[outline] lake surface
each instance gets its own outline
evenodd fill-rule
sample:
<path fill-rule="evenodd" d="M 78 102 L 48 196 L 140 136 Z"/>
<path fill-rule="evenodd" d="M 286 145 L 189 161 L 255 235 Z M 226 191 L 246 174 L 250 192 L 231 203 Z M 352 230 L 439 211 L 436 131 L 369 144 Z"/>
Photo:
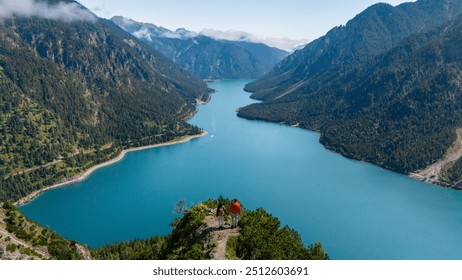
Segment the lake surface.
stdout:
<path fill-rule="evenodd" d="M 51 228 L 66 237 L 87 244 L 93 248 L 113 242 L 166 234 L 171 231 L 169 224 L 175 217 L 173 210 L 175 203 L 185 198 L 190 205 L 221 195 L 231 198 L 237 197 L 249 209 L 262 207 L 299 232 L 306 243 L 321 241 L 332 259 L 462 259 L 462 193 L 426 184 L 372 165 L 347 159 L 327 150 L 318 143 L 319 134 L 277 124 L 239 119 L 234 109 L 254 102 L 242 89 L 249 80 L 224 80 L 209 85 L 217 91 L 209 104 L 199 106 L 199 112 L 190 122 L 205 129 L 210 134 L 187 143 L 130 153 L 118 163 L 98 170 L 83 182 L 50 191 L 21 208 L 27 217 Z"/>

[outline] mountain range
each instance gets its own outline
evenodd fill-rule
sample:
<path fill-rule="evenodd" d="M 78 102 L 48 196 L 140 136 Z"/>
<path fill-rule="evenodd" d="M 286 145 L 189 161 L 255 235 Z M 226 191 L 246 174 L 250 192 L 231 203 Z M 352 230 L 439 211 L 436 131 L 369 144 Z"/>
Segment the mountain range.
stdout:
<path fill-rule="evenodd" d="M 374 163 L 389 169 L 406 174 L 426 167 L 442 158 L 456 140 L 456 129 L 461 126 L 461 88 L 460 84 L 462 33 L 462 0 L 420 0 L 393 7 L 387 4 L 378 4 L 370 7 L 343 26 L 335 28 L 278 64 L 268 75 L 246 86 L 246 90 L 254 92 L 252 97 L 266 101 L 240 109 L 238 115 L 245 118 L 281 122 L 319 131 L 324 145 L 349 157 Z M 462 165 L 459 160 L 446 165 L 443 169 L 438 183 L 458 188 L 456 183 L 460 181 Z"/>
<path fill-rule="evenodd" d="M 142 23 L 118 16 L 110 20 L 134 36 L 138 38 L 164 55 L 176 63 L 182 68 L 190 72 L 203 79 L 223 79 L 256 78 L 260 77 L 269 72 L 272 68 L 289 54 L 288 52 L 259 43 L 240 41 L 219 40 L 192 32 L 185 29 L 180 29 L 173 31 L 147 23 Z"/>
<path fill-rule="evenodd" d="M 185 122 L 196 110 L 193 104 L 198 100 L 208 100 L 210 92 L 205 83 L 195 76 L 208 79 L 255 77 L 277 64 L 267 75 L 247 86 L 253 97 L 265 101 L 239 109 L 238 115 L 242 117 L 284 123 L 318 131 L 325 146 L 349 157 L 374 163 L 391 170 L 407 174 L 424 168 L 443 158 L 449 149 L 460 146 L 456 132 L 461 126 L 461 66 L 462 0 L 422 0 L 393 7 L 387 4 L 373 5 L 342 26 L 334 28 L 322 37 L 277 63 L 286 53 L 263 45 L 246 42 L 218 40 L 183 29 L 175 31 L 118 17 L 108 20 L 98 18 L 74 0 L 33 2 L 39 6 L 27 11 L 15 9 L 15 5 L 0 13 L 0 110 L 0 201 L 15 200 L 47 185 L 71 178 L 94 165 L 114 157 L 124 148 L 162 142 L 201 132 L 199 128 L 190 125 Z M 443 165 L 437 181 L 441 184 L 458 188 L 462 178 L 462 161 L 458 158 Z"/>

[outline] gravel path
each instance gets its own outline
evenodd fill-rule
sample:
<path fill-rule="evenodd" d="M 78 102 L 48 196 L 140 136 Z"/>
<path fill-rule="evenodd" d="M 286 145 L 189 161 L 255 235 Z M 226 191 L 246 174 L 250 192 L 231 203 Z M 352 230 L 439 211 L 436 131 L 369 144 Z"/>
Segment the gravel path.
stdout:
<path fill-rule="evenodd" d="M 216 217 L 212 215 L 211 217 L 210 215 L 206 217 L 206 222 L 207 228 L 209 232 L 209 244 L 213 244 L 215 247 L 211 255 L 211 260 L 227 260 L 226 253 L 226 246 L 227 242 L 230 237 L 239 235 L 239 228 L 231 229 L 229 224 L 225 223 L 225 228 L 219 229 Z"/>

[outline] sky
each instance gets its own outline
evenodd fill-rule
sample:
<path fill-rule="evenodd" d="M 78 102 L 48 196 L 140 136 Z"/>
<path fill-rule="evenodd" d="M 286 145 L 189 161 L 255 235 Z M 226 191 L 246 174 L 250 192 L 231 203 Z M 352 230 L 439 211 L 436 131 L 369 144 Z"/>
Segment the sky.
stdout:
<path fill-rule="evenodd" d="M 393 0 L 267 0 L 77 0 L 100 17 L 109 18 L 116 15 L 120 15 L 141 22 L 150 23 L 173 30 L 184 28 L 198 33 L 205 28 L 224 31 L 233 30 L 244 31 L 262 37 L 288 38 L 298 40 L 310 41 L 318 38 L 334 27 L 343 24 L 368 7 L 378 2 L 385 2 L 394 6 L 407 1 Z"/>

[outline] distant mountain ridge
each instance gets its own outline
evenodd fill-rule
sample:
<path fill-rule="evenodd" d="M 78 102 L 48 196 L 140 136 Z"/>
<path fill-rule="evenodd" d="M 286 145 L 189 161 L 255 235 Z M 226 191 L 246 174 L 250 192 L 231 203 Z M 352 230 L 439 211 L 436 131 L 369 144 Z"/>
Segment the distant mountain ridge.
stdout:
<path fill-rule="evenodd" d="M 427 166 L 441 159 L 456 140 L 456 129 L 462 126 L 462 90 L 460 84 L 462 49 L 462 16 L 456 17 L 462 10 L 462 1 L 421 1 L 406 3 L 394 8 L 384 4 L 374 5 L 349 22 L 345 27 L 335 29 L 278 65 L 268 76 L 247 86 L 247 90 L 255 90 L 254 96 L 268 101 L 239 109 L 239 116 L 247 118 L 283 122 L 321 132 L 321 141 L 324 145 L 349 157 L 370 162 L 401 173 L 409 173 Z M 458 188 L 462 174 L 462 160 L 446 164 L 440 175 L 439 184 Z M 394 26 L 394 32 L 377 32 L 371 44 L 369 33 L 367 40 L 353 35 L 371 31 L 371 26 Z M 352 37 L 355 48 L 336 44 L 338 38 L 345 38 Z M 380 49 L 367 50 L 368 46 L 380 46 Z M 370 21 L 369 25 L 358 24 Z M 343 47 L 344 52 L 336 52 Z M 402 15 L 397 19 L 396 14 Z"/>
<path fill-rule="evenodd" d="M 140 39 L 144 39 L 150 41 L 154 40 L 156 38 L 173 38 L 186 40 L 192 38 L 199 36 L 195 33 L 181 28 L 175 31 L 172 31 L 168 29 L 163 27 L 157 26 L 155 24 L 138 22 L 121 16 L 113 16 L 110 20 L 123 29 L 129 33 Z"/>
<path fill-rule="evenodd" d="M 125 30 L 154 48 L 179 65 L 184 69 L 204 79 L 249 78 L 257 78 L 263 76 L 275 65 L 289 54 L 285 51 L 269 47 L 263 44 L 218 40 L 189 31 L 185 29 L 180 29 L 173 31 L 151 24 L 138 22 L 118 16 L 110 19 Z"/>
<path fill-rule="evenodd" d="M 219 40 L 232 41 L 236 42 L 259 43 L 287 51 L 290 53 L 296 50 L 301 48 L 312 40 L 306 39 L 293 39 L 287 38 L 269 37 L 265 37 L 257 36 L 247 32 L 233 30 L 223 31 L 206 28 L 199 32 L 199 34 Z"/>

